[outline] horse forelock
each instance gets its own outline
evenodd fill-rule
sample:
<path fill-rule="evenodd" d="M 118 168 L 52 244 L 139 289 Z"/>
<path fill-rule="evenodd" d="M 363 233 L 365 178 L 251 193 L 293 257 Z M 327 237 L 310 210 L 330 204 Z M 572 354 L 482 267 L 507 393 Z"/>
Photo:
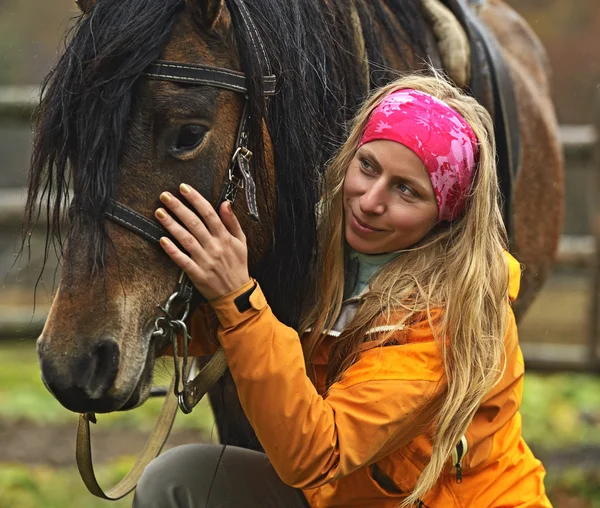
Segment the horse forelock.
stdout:
<path fill-rule="evenodd" d="M 171 33 L 173 22 L 182 0 L 104 0 L 97 3 L 89 14 L 78 18 L 69 32 L 65 50 L 52 72 L 47 77 L 43 85 L 43 98 L 38 108 L 26 209 L 25 233 L 29 233 L 34 226 L 41 208 L 48 211 L 48 245 L 53 242 L 56 249 L 62 254 L 61 220 L 71 196 L 72 216 L 84 225 L 90 241 L 90 258 L 95 268 L 102 268 L 104 263 L 105 241 L 103 214 L 107 203 L 114 196 L 119 163 L 127 143 L 128 122 L 132 107 L 136 81 L 146 66 L 160 56 L 162 48 Z"/>

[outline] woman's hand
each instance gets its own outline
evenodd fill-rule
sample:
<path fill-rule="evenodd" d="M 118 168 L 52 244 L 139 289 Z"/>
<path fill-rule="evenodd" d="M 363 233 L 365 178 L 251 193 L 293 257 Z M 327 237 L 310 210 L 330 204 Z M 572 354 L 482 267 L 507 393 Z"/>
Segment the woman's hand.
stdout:
<path fill-rule="evenodd" d="M 175 221 L 164 208 L 156 209 L 155 216 L 187 252 L 185 253 L 165 237 L 161 238 L 160 243 L 165 252 L 180 268 L 184 270 L 194 285 L 205 298 L 212 300 L 236 290 L 250 280 L 248 269 L 246 238 L 229 202 L 222 203 L 219 217 L 209 202 L 198 191 L 182 183 L 179 190 L 191 206 L 196 210 L 197 214 L 176 197 L 166 191 L 161 194 L 160 199 L 170 212 L 178 217 L 185 226 L 185 228 Z"/>

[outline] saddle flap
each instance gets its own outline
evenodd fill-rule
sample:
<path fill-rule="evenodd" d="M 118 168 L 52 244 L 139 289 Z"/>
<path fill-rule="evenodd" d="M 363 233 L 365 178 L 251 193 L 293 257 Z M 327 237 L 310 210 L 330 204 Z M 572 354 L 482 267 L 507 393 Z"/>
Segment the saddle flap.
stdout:
<path fill-rule="evenodd" d="M 471 5 L 479 9 L 483 2 L 479 0 L 442 0 L 443 4 L 451 11 L 466 31 L 471 47 L 471 77 L 470 92 L 490 113 L 494 122 L 498 163 L 497 167 L 500 190 L 504 200 L 503 215 L 510 242 L 513 243 L 512 206 L 513 188 L 520 171 L 521 161 L 521 151 L 520 128 L 518 118 L 518 111 L 514 89 L 508 66 L 502 54 L 498 43 L 494 35 L 483 23 Z"/>

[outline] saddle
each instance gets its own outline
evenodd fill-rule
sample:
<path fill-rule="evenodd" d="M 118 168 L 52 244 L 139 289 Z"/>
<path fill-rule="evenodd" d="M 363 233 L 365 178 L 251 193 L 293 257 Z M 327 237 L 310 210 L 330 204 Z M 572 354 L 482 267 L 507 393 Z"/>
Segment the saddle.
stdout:
<path fill-rule="evenodd" d="M 465 31 L 470 45 L 471 79 L 467 91 L 487 109 L 493 118 L 498 161 L 498 175 L 500 190 L 503 197 L 503 215 L 511 246 L 512 248 L 514 231 L 512 207 L 514 184 L 519 174 L 522 161 L 522 150 L 516 98 L 507 63 L 502 55 L 496 38 L 483 23 L 476 12 L 485 0 L 440 0 L 452 12 Z"/>

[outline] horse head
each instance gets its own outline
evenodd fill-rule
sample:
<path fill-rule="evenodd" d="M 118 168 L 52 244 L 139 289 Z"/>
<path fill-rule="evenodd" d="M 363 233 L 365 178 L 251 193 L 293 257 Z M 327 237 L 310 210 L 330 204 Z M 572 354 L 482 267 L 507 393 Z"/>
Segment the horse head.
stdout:
<path fill-rule="evenodd" d="M 143 402 L 149 393 L 154 360 L 168 344 L 150 335 L 161 306 L 177 286 L 178 271 L 157 246 L 122 226 L 105 220 L 106 209 L 115 201 L 153 222 L 153 212 L 159 205 L 158 196 L 163 189 L 175 192 L 180 182 L 189 182 L 215 203 L 236 147 L 236 138 L 246 100 L 243 94 L 217 87 L 145 78 L 144 72 L 156 59 L 241 71 L 230 14 L 223 0 L 193 2 L 138 0 L 127 2 L 104 0 L 96 3 L 80 0 L 82 15 L 67 49 L 47 82 L 37 124 L 28 211 L 33 214 L 34 201 L 39 195 L 53 201 L 53 216 L 58 226 L 66 203 L 64 196 L 72 190 L 60 281 L 47 321 L 37 344 L 44 384 L 65 407 L 75 412 L 106 412 L 131 408 Z M 271 246 L 274 216 L 275 176 L 269 137 L 260 116 L 259 130 L 264 129 L 265 151 L 257 150 L 254 169 L 260 171 L 258 194 L 261 222 L 249 220 L 242 197 L 237 212 L 249 239 L 249 259 L 254 266 Z"/>

